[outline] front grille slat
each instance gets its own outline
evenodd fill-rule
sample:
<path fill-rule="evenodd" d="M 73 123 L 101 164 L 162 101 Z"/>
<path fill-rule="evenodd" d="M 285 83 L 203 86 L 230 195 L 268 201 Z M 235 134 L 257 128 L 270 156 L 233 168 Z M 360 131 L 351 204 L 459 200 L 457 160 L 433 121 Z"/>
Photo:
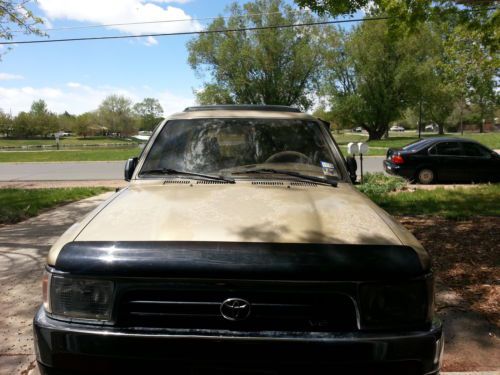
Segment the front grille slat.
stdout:
<path fill-rule="evenodd" d="M 136 290 L 128 292 L 121 296 L 119 305 L 118 324 L 123 326 L 134 327 L 143 327 L 242 330 L 253 331 L 263 330 L 284 331 L 351 331 L 356 330 L 356 310 L 353 302 L 347 295 L 334 293 L 294 292 L 271 291 L 267 292 L 250 292 L 246 290 L 227 290 L 221 289 L 211 290 Z M 231 321 L 224 318 L 221 313 L 221 305 L 225 300 L 236 297 L 244 299 L 250 303 L 250 315 L 242 321 Z"/>

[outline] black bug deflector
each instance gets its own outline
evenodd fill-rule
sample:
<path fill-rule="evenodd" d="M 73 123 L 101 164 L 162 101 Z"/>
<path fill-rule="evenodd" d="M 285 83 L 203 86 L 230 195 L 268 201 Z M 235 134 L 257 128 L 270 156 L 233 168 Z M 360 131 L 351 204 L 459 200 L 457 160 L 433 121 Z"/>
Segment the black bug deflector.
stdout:
<path fill-rule="evenodd" d="M 181 242 L 82 242 L 70 242 L 64 246 L 57 259 L 55 268 L 60 271 L 89 276 L 165 277 L 273 280 L 311 280 L 334 281 L 347 280 L 351 281 L 407 279 L 422 276 L 430 272 L 430 261 L 428 256 L 422 260 L 410 246 L 285 243 Z"/>

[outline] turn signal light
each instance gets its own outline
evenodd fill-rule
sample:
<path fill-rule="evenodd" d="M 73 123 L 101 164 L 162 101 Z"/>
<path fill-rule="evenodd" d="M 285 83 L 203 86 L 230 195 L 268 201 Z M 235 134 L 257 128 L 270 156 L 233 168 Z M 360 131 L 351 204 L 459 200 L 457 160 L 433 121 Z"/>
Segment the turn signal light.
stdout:
<path fill-rule="evenodd" d="M 50 291 L 50 287 L 51 275 L 46 271 L 45 270 L 42 279 L 42 287 L 43 305 L 45 309 L 47 312 L 51 312 L 50 305 L 50 299 L 49 295 Z"/>
<path fill-rule="evenodd" d="M 396 164 L 403 164 L 405 162 L 404 158 L 400 155 L 396 155 L 398 154 L 392 156 L 392 162 Z"/>

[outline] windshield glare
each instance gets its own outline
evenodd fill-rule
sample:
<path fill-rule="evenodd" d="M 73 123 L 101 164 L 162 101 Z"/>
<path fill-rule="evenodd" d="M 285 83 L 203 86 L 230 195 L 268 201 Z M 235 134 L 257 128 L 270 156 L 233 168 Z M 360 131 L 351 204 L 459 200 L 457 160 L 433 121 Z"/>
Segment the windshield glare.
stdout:
<path fill-rule="evenodd" d="M 224 174 L 254 168 L 269 168 L 299 172 L 304 174 L 316 176 L 338 176 L 338 169 L 326 139 L 317 122 L 302 120 L 278 119 L 191 119 L 189 120 L 173 120 L 168 122 L 159 134 L 146 158 L 142 171 L 168 168 L 181 171 L 212 174 Z"/>

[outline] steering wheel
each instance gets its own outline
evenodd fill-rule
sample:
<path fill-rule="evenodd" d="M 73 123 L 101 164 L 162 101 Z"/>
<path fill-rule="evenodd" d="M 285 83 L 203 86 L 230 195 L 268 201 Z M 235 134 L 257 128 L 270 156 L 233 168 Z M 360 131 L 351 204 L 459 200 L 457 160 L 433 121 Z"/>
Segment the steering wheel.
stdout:
<path fill-rule="evenodd" d="M 304 154 L 296 151 L 284 151 L 273 154 L 269 158 L 265 160 L 265 163 L 279 163 L 296 162 L 308 164 L 312 164 L 311 158 Z"/>

